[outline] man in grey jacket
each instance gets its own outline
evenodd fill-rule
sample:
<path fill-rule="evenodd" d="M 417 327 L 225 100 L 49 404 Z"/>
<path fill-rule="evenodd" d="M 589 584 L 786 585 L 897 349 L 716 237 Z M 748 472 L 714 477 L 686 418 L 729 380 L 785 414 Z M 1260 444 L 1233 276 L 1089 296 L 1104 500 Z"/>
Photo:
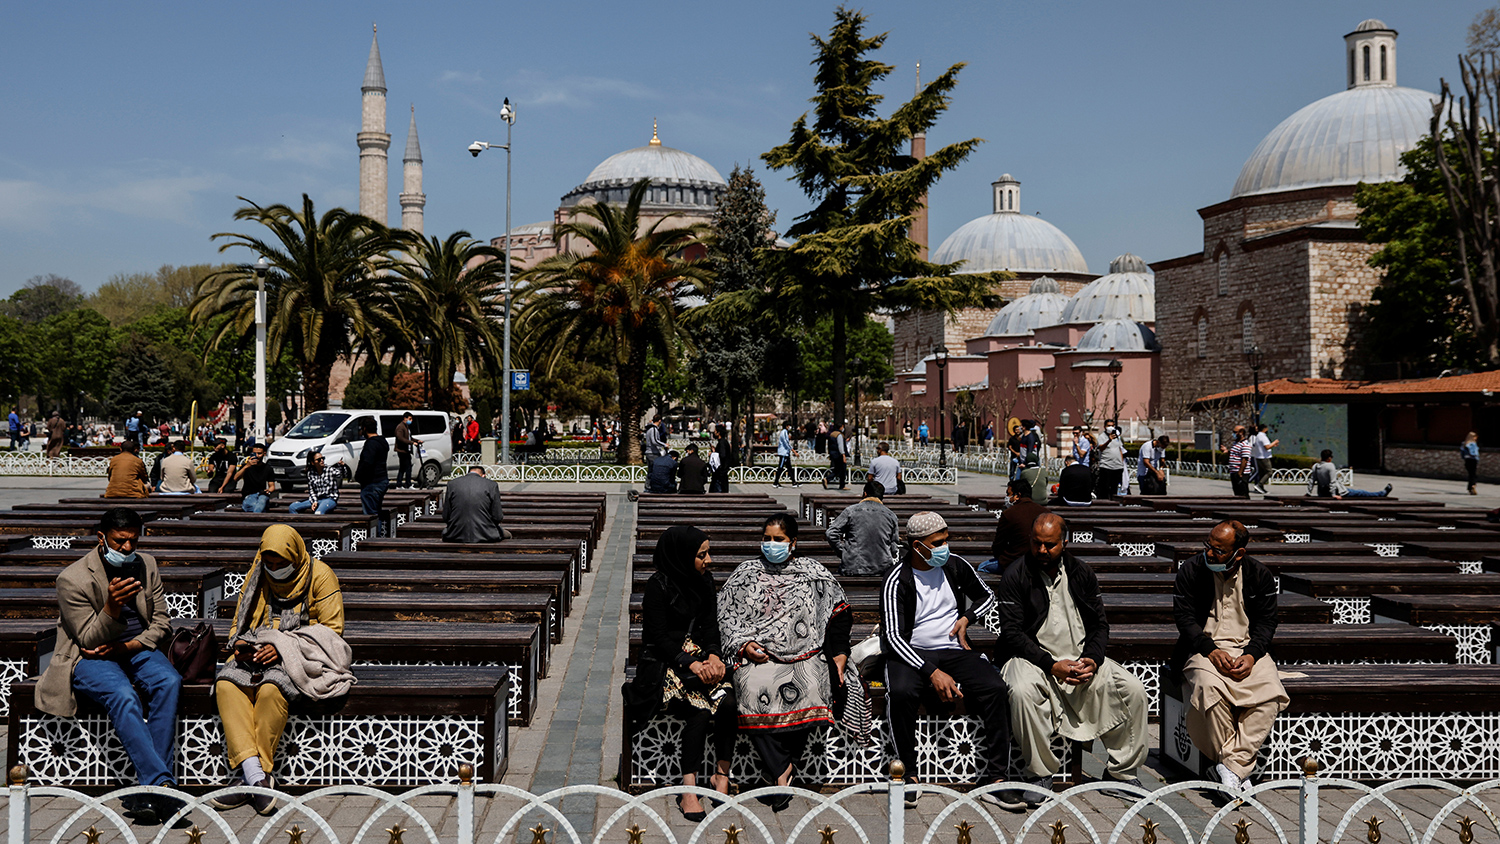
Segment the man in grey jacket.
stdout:
<path fill-rule="evenodd" d="M 838 575 L 883 575 L 892 566 L 900 552 L 899 526 L 897 516 L 883 504 L 884 484 L 875 480 L 868 480 L 864 487 L 862 500 L 844 509 L 825 532 L 828 542 L 841 557 Z"/>
<path fill-rule="evenodd" d="M 473 466 L 468 473 L 449 482 L 445 490 L 443 508 L 445 523 L 443 541 L 462 543 L 491 543 L 512 538 L 512 533 L 503 528 L 503 511 L 498 484 L 488 479 L 482 466 Z"/>

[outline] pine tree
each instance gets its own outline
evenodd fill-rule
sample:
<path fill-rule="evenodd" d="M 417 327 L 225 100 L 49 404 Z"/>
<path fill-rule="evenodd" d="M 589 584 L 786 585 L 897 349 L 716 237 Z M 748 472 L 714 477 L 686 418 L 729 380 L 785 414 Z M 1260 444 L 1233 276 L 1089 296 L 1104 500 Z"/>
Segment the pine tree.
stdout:
<path fill-rule="evenodd" d="M 175 385 L 170 368 L 150 342 L 138 336 L 133 336 L 121 348 L 119 357 L 109 379 L 109 404 L 115 416 L 128 417 L 138 410 L 148 422 L 166 420 L 174 415 L 173 400 Z"/>
<path fill-rule="evenodd" d="M 866 57 L 881 47 L 887 35 L 863 37 L 866 16 L 841 6 L 828 38 L 813 37 L 819 53 L 814 62 L 816 90 L 811 124 L 806 113 L 794 122 L 789 141 L 761 156 L 774 169 L 792 169 L 794 179 L 814 204 L 786 233 L 797 241 L 791 249 L 769 255 L 774 296 L 796 302 L 809 319 L 826 315 L 833 319 L 832 371 L 835 420 L 844 420 L 846 369 L 850 326 L 862 325 L 867 314 L 935 310 L 951 314 L 964 307 L 1000 305 L 991 275 L 953 275 L 956 265 L 933 264 L 920 258 L 920 245 L 908 237 L 914 216 L 933 183 L 968 157 L 982 138 L 953 143 L 918 161 L 905 148 L 912 135 L 929 131 L 949 105 L 962 64 L 954 65 L 883 119 L 876 110 L 884 98 L 872 90 L 894 67 Z"/>

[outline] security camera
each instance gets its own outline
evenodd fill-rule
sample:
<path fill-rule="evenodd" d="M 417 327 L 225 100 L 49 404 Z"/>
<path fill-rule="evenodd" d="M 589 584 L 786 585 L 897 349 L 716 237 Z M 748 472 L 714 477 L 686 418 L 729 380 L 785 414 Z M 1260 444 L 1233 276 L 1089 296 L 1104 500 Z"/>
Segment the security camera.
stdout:
<path fill-rule="evenodd" d="M 469 146 L 468 149 L 472 156 L 477 157 L 485 148 L 481 142 L 476 141 Z"/>

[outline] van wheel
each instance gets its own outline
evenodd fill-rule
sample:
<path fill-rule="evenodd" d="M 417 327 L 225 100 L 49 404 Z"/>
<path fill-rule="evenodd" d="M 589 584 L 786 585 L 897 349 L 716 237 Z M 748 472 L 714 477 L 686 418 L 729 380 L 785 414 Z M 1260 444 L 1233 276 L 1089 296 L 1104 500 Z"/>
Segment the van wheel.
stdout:
<path fill-rule="evenodd" d="M 441 471 L 440 465 L 434 461 L 428 461 L 423 463 L 419 471 L 417 481 L 419 487 L 426 488 L 432 488 L 437 486 L 440 479 Z"/>

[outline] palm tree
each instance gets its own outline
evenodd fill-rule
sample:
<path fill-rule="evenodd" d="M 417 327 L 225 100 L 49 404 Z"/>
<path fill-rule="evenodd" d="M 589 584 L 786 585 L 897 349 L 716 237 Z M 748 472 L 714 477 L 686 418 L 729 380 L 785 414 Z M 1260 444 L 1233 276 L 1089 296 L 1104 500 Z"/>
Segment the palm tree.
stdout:
<path fill-rule="evenodd" d="M 711 272 L 704 263 L 679 257 L 684 249 L 700 243 L 708 230 L 702 225 L 662 228 L 674 215 L 668 215 L 641 231 L 640 207 L 650 182 L 644 179 L 634 186 L 624 207 L 603 203 L 576 207 L 574 219 L 557 227 L 557 236 L 575 236 L 592 248 L 588 253 L 575 250 L 544 260 L 521 276 L 529 285 L 521 294 L 522 306 L 518 318 L 526 330 L 538 333 L 550 349 L 543 357 L 548 373 L 560 358 L 601 340 L 609 350 L 617 376 L 622 434 L 620 463 L 640 463 L 641 455 L 637 427 L 644 409 L 642 392 L 648 349 L 653 349 L 672 366 L 676 365 L 673 338 L 679 337 L 679 317 L 686 308 L 685 298 L 706 294 Z"/>
<path fill-rule="evenodd" d="M 240 197 L 248 206 L 235 211 L 234 219 L 256 221 L 269 230 L 269 238 L 226 232 L 213 234 L 212 239 L 229 238 L 219 251 L 245 246 L 271 263 L 266 278 L 268 360 L 277 360 L 284 344 L 289 344 L 302 373 L 307 411 L 326 409 L 333 363 L 364 349 L 381 349 L 387 336 L 403 333 L 398 297 L 399 285 L 381 270 L 390 263 L 386 253 L 395 243 L 388 229 L 372 219 L 336 207 L 318 219 L 311 199 L 304 193 L 300 212 L 280 203 L 265 208 Z M 249 269 L 232 267 L 210 275 L 198 285 L 188 314 L 202 328 L 221 313 L 230 316 L 210 332 L 208 349 L 238 342 L 254 330 L 256 279 Z"/>
<path fill-rule="evenodd" d="M 405 282 L 401 291 L 404 333 L 387 338 L 396 357 L 420 356 L 427 373 L 426 385 L 434 408 L 452 410 L 453 373 L 460 364 L 471 375 L 493 362 L 500 347 L 497 335 L 504 317 L 503 252 L 473 239 L 468 231 L 456 231 L 443 240 L 403 231 L 394 234 L 404 254 L 390 265 L 395 274 Z"/>

